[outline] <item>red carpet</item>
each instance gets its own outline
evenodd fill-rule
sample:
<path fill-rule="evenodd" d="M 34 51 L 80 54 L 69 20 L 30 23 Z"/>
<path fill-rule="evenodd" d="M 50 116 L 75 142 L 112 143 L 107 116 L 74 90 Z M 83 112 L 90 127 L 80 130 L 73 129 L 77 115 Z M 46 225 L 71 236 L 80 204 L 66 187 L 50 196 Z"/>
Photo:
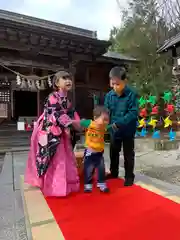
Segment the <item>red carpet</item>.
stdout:
<path fill-rule="evenodd" d="M 180 240 L 180 205 L 137 186 L 127 188 L 123 187 L 123 183 L 122 180 L 110 180 L 108 184 L 111 190 L 111 194 L 105 195 L 94 189 L 93 193 L 89 194 L 84 194 L 82 189 L 81 193 L 69 196 L 66 198 L 46 198 L 48 204 L 54 215 L 56 220 L 62 231 L 66 240 L 133 240 L 131 239 L 140 240 L 157 240 L 161 239 L 166 240 Z"/>

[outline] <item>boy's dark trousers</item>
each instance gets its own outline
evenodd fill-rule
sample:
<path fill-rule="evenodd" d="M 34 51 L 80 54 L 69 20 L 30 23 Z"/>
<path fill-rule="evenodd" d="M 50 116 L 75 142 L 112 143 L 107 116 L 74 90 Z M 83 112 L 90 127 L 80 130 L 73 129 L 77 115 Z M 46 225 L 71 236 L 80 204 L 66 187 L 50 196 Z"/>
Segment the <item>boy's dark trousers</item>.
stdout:
<path fill-rule="evenodd" d="M 85 150 L 84 163 L 84 184 L 92 184 L 92 180 L 95 169 L 97 169 L 98 177 L 98 183 L 105 183 L 105 167 L 104 163 L 103 152 L 93 153 L 90 154 L 92 155 L 86 155 L 86 151 Z"/>
<path fill-rule="evenodd" d="M 121 139 L 113 139 L 112 137 L 110 144 L 110 172 L 113 178 L 114 176 L 114 178 L 118 177 L 119 171 L 119 156 L 122 146 L 123 146 L 124 161 L 125 177 L 126 180 L 129 179 L 133 181 L 134 181 L 134 160 L 135 156 L 134 149 L 134 136 L 132 137 L 124 137 Z"/>

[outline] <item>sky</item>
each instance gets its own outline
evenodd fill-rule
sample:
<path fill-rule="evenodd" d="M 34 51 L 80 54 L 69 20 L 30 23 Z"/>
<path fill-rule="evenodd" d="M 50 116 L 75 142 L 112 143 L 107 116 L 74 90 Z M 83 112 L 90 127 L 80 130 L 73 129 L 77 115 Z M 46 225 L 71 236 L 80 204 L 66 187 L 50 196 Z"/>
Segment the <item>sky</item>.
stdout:
<path fill-rule="evenodd" d="M 121 22 L 120 10 L 118 7 L 116 0 L 7 0 L 0 0 L 0 9 L 8 10 L 11 11 L 40 18 L 78 27 L 79 27 L 95 31 L 97 30 L 98 38 L 106 40 L 109 38 L 110 29 L 114 26 L 119 26 Z M 126 4 L 127 0 L 121 0 L 120 3 L 123 8 Z"/>

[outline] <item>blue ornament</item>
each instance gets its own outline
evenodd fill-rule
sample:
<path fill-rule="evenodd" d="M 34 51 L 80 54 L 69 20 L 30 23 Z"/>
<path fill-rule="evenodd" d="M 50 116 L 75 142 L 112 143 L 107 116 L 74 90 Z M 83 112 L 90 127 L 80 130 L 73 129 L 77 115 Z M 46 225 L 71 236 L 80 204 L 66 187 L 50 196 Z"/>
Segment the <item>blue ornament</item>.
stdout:
<path fill-rule="evenodd" d="M 153 132 L 152 138 L 155 139 L 159 139 L 160 137 L 160 131 L 158 130 L 157 132 L 157 130 Z"/>
<path fill-rule="evenodd" d="M 140 126 L 139 125 L 139 121 L 136 122 L 136 127 Z"/>
<path fill-rule="evenodd" d="M 174 141 L 176 137 L 176 132 L 175 132 L 171 129 L 168 135 L 169 135 L 169 139 L 170 141 Z"/>
<path fill-rule="evenodd" d="M 147 135 L 147 131 L 146 128 L 142 128 L 141 133 L 140 131 L 140 136 L 143 137 L 145 137 Z"/>
<path fill-rule="evenodd" d="M 138 131 L 136 131 L 135 136 L 136 137 L 140 136 L 140 132 Z"/>

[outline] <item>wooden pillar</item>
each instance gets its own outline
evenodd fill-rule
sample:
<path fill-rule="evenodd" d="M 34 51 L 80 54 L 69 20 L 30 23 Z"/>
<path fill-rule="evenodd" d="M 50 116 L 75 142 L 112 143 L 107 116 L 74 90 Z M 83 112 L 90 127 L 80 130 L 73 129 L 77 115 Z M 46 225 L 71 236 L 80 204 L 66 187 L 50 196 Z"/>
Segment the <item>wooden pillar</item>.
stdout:
<path fill-rule="evenodd" d="M 90 84 L 90 71 L 89 66 L 86 66 L 86 73 L 85 82 L 87 85 Z"/>
<path fill-rule="evenodd" d="M 37 117 L 39 117 L 41 113 L 40 110 L 41 112 L 40 103 L 40 91 L 38 88 L 37 93 Z"/>
<path fill-rule="evenodd" d="M 73 88 L 72 89 L 72 96 L 73 106 L 77 105 L 76 104 L 76 90 L 75 81 L 76 67 L 76 63 L 71 61 L 69 64 L 69 70 L 72 75 Z"/>

